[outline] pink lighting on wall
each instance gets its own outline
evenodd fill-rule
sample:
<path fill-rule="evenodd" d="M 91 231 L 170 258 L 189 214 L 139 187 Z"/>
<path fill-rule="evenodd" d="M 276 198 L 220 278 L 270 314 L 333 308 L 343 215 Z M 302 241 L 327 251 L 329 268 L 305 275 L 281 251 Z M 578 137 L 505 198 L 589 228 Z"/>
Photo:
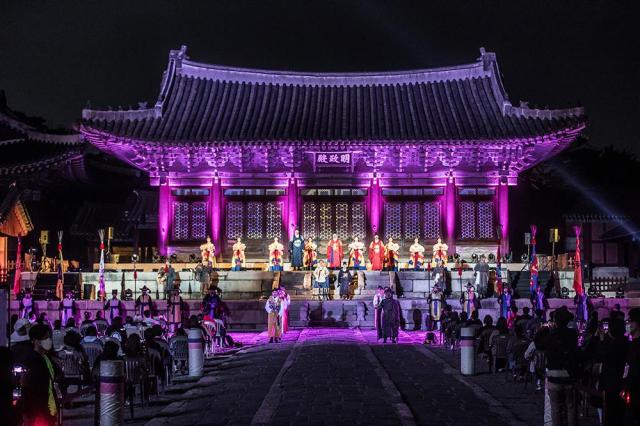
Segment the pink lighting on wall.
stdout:
<path fill-rule="evenodd" d="M 296 227 L 299 227 L 298 221 L 299 201 L 297 179 L 291 177 L 288 181 L 286 204 L 286 209 L 283 213 L 283 220 L 289 240 L 293 238 Z"/>
<path fill-rule="evenodd" d="M 508 210 L 509 212 L 508 203 L 508 192 L 509 188 L 508 185 L 502 184 L 497 186 L 498 210 L 498 214 L 499 224 L 501 227 L 501 250 L 504 255 L 507 255 L 509 252 L 509 234 L 508 230 L 509 220 Z"/>
<path fill-rule="evenodd" d="M 456 188 L 454 179 L 451 176 L 447 181 L 445 188 L 444 200 L 445 212 L 444 218 L 445 224 L 445 230 L 446 234 L 444 238 L 448 247 L 448 252 L 452 254 L 455 253 L 455 242 L 456 220 Z"/>
<path fill-rule="evenodd" d="M 371 236 L 381 233 L 380 222 L 382 199 L 381 190 L 379 182 L 375 175 L 372 179 L 368 196 L 368 216 Z"/>
<path fill-rule="evenodd" d="M 171 188 L 167 183 L 159 186 L 159 195 L 158 200 L 159 204 L 158 209 L 158 251 L 161 256 L 168 256 L 168 248 L 169 234 L 171 230 L 172 207 L 171 202 Z"/>
<path fill-rule="evenodd" d="M 222 247 L 221 235 L 223 206 L 222 199 L 222 191 L 220 182 L 218 178 L 215 178 L 210 189 L 210 220 L 211 238 L 213 243 L 217 249 L 217 253 L 221 253 Z"/>

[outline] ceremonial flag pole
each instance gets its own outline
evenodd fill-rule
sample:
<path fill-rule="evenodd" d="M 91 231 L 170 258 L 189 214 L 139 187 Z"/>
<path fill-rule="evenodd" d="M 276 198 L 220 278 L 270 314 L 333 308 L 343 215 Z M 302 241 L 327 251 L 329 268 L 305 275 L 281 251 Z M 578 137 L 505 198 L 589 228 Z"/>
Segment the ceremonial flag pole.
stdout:
<path fill-rule="evenodd" d="M 580 238 L 581 228 L 578 226 L 574 226 L 574 230 L 576 234 L 576 251 L 574 263 L 574 274 L 573 287 L 577 295 L 581 296 L 584 292 L 582 274 L 581 258 L 580 247 Z"/>
<path fill-rule="evenodd" d="M 531 243 L 532 249 L 530 263 L 530 292 L 533 296 L 539 284 L 538 281 L 538 261 L 536 253 L 536 235 L 537 229 L 536 225 L 531 225 Z"/>
<path fill-rule="evenodd" d="M 18 242 L 16 260 L 15 267 L 14 284 L 13 288 L 14 294 L 17 297 L 21 290 L 21 281 L 22 263 L 21 259 L 22 243 L 21 236 L 17 236 Z"/>
<path fill-rule="evenodd" d="M 58 231 L 57 235 L 58 237 L 58 243 L 57 248 L 58 252 L 57 269 L 56 296 L 61 301 L 64 297 L 64 285 L 63 264 L 62 243 L 63 231 Z"/>
<path fill-rule="evenodd" d="M 100 252 L 99 275 L 99 296 L 100 300 L 104 303 L 105 299 L 105 292 L 104 271 L 105 264 L 104 257 L 105 254 L 104 249 L 104 236 L 105 232 L 104 229 L 99 229 L 98 233 L 100 240 Z"/>
<path fill-rule="evenodd" d="M 429 259 L 427 263 L 427 272 L 428 288 L 428 292 L 430 295 L 430 290 L 431 272 L 431 260 Z"/>

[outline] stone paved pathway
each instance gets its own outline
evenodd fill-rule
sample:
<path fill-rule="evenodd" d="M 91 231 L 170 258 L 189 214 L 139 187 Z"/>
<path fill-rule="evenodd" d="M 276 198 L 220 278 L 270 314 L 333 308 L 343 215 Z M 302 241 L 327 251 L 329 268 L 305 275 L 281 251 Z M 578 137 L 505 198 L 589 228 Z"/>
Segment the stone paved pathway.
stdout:
<path fill-rule="evenodd" d="M 169 425 L 260 424 L 377 424 L 499 425 L 541 424 L 542 410 L 542 395 L 531 390 L 524 391 L 521 384 L 505 384 L 504 375 L 481 374 L 473 377 L 462 377 L 458 372 L 459 356 L 445 349 L 423 347 L 424 332 L 401 332 L 400 344 L 379 344 L 373 331 L 354 329 L 309 328 L 290 331 L 281 344 L 268 344 L 266 333 L 246 333 L 233 336 L 245 344 L 244 349 L 206 362 L 204 377 L 196 381 L 180 380 L 146 407 L 136 407 L 136 417 L 130 420 L 128 410 L 125 417 L 126 424 Z M 66 425 L 92 423 L 92 406 L 88 397 L 74 409 L 65 411 Z"/>

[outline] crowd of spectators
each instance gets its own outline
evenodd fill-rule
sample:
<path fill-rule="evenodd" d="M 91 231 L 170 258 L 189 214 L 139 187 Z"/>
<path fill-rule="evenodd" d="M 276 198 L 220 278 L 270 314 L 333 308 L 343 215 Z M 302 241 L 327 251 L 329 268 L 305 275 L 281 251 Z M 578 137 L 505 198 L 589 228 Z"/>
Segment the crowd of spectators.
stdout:
<path fill-rule="evenodd" d="M 546 407 L 554 425 L 577 425 L 579 410 L 596 409 L 600 425 L 640 425 L 640 308 L 632 308 L 627 315 L 617 306 L 605 318 L 599 319 L 597 311 L 592 309 L 586 322 L 577 321 L 573 313 L 564 306 L 551 312 L 547 321 L 545 310 L 536 310 L 532 316 L 528 307 L 523 307 L 521 316 L 513 308 L 511 318 L 499 317 L 496 322 L 490 315 L 484 316 L 483 321 L 479 322 L 477 309 L 469 315 L 465 312 L 456 312 L 449 304 L 443 309 L 442 324 L 444 343 L 451 349 L 455 349 L 462 328 L 471 327 L 476 329 L 475 349 L 479 359 L 486 361 L 491 372 L 504 372 L 511 380 L 535 383 L 536 390 L 541 391 L 546 387 L 549 402 Z"/>
<path fill-rule="evenodd" d="M 170 381 L 174 374 L 185 374 L 188 370 L 188 344 L 187 333 L 190 328 L 197 328 L 201 330 L 210 349 L 217 340 L 220 346 L 235 344 L 225 331 L 227 311 L 220 310 L 221 318 L 212 318 L 204 314 L 192 315 L 170 328 L 162 315 L 153 315 L 148 311 L 142 316 L 114 317 L 109 324 L 99 311 L 93 319 L 91 312 L 84 312 L 82 322 L 78 325 L 73 317 L 63 325 L 59 319 L 50 324 L 45 312 L 39 315 L 28 313 L 23 319 L 14 314 L 11 319 L 11 348 L 0 348 L 0 386 L 3 392 L 0 410 L 5 414 L 3 424 L 56 424 L 60 422 L 61 407 L 75 397 L 95 390 L 100 374 L 100 366 L 103 361 L 123 360 L 126 374 L 125 390 L 127 403 L 133 411 L 134 397 L 140 396 L 142 404 L 147 403 L 150 393 L 158 394 Z M 96 408 L 99 396 L 96 392 Z"/>

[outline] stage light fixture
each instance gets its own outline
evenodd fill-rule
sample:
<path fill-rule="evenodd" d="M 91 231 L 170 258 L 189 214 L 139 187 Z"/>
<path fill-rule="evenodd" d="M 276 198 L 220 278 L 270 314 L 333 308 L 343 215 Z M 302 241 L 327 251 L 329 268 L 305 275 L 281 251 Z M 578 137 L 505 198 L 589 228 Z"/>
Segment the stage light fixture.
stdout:
<path fill-rule="evenodd" d="M 133 255 L 132 253 L 131 259 L 132 263 L 137 263 L 139 259 L 138 255 L 135 252 Z"/>
<path fill-rule="evenodd" d="M 490 253 L 488 256 L 488 260 L 491 262 L 494 262 L 496 259 L 496 257 L 494 253 Z"/>
<path fill-rule="evenodd" d="M 521 256 L 521 260 L 523 263 L 527 263 L 529 260 L 529 255 L 525 253 L 524 252 Z"/>
<path fill-rule="evenodd" d="M 472 257 L 472 262 L 477 262 L 478 258 L 478 254 L 477 253 L 473 253 L 471 259 Z"/>
<path fill-rule="evenodd" d="M 569 289 L 565 287 L 562 287 L 560 296 L 561 296 L 562 299 L 568 299 L 569 297 Z"/>

